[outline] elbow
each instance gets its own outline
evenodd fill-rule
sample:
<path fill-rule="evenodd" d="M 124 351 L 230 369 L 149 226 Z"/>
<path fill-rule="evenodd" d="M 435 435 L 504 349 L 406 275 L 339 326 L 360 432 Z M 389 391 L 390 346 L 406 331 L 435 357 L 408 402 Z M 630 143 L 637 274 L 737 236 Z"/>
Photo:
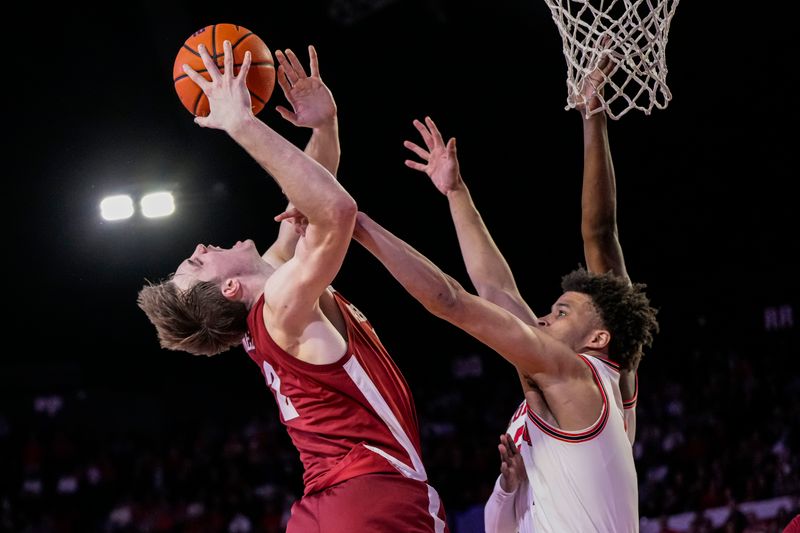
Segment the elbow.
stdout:
<path fill-rule="evenodd" d="M 463 298 L 466 293 L 461 285 L 453 279 L 448 277 L 439 289 L 433 292 L 432 297 L 423 302 L 427 310 L 439 318 L 452 322 L 458 322 L 459 311 L 462 307 Z"/>
<path fill-rule="evenodd" d="M 474 284 L 478 295 L 484 299 L 495 303 L 499 301 L 507 300 L 514 295 L 518 295 L 516 288 L 510 289 L 500 286 L 497 284 L 480 281 L 476 281 Z"/>
<path fill-rule="evenodd" d="M 616 222 L 613 218 L 599 222 L 589 223 L 582 224 L 581 228 L 582 238 L 584 242 L 592 242 L 602 244 L 612 243 L 618 240 L 618 235 Z"/>
<path fill-rule="evenodd" d="M 342 197 L 337 199 L 329 204 L 329 211 L 331 220 L 338 226 L 348 226 L 352 228 L 355 224 L 358 211 L 358 207 L 355 201 L 350 195 L 345 193 Z"/>

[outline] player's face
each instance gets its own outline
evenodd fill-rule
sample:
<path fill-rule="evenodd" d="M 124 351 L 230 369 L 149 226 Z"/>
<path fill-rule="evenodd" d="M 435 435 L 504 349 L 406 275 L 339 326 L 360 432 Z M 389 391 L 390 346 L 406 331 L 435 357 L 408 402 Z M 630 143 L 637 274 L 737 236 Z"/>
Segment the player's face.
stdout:
<path fill-rule="evenodd" d="M 602 328 L 602 321 L 589 296 L 585 294 L 570 291 L 563 294 L 553 305 L 550 313 L 539 318 L 537 325 L 545 330 L 553 337 L 563 342 L 575 350 L 579 350 L 583 348 L 590 333 L 596 329 Z"/>
<path fill-rule="evenodd" d="M 226 249 L 211 245 L 198 244 L 192 255 L 180 264 L 173 277 L 173 281 L 181 290 L 185 290 L 200 281 L 219 281 L 251 273 L 262 260 L 252 240 L 237 241 L 234 246 Z"/>

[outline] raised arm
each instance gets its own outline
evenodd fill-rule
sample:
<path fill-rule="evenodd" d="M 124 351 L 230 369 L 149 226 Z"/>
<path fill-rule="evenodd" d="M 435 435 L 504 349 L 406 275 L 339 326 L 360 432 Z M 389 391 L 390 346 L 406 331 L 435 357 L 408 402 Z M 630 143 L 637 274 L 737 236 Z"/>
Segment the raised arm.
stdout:
<path fill-rule="evenodd" d="M 291 336 L 309 323 L 318 298 L 336 275 L 346 252 L 351 235 L 357 208 L 352 198 L 326 169 L 254 116 L 251 109 L 249 92 L 245 83 L 251 60 L 248 52 L 238 75 L 234 75 L 233 57 L 230 43 L 226 41 L 224 45 L 225 74 L 221 74 L 204 47 L 198 49 L 212 81 L 207 80 L 187 66 L 183 69 L 201 88 L 209 99 L 211 112 L 207 117 L 198 117 L 194 120 L 201 126 L 224 130 L 258 162 L 276 181 L 287 197 L 308 219 L 308 226 L 293 258 L 288 261 L 268 281 L 264 292 L 269 294 L 268 307 L 276 312 L 276 319 L 271 325 L 287 331 Z"/>
<path fill-rule="evenodd" d="M 587 118 L 586 115 L 600 105 L 597 95 L 601 93 L 605 77 L 614 64 L 606 57 L 600 61 L 597 68 L 587 79 L 583 88 L 587 110 L 582 105 L 577 108 L 581 113 L 583 125 L 584 166 L 581 205 L 581 230 L 587 267 L 590 272 L 604 273 L 610 271 L 621 277 L 628 278 L 618 234 L 616 211 L 616 184 L 607 131 L 607 117 L 605 113 L 597 113 Z"/>
<path fill-rule="evenodd" d="M 587 269 L 591 272 L 601 273 L 610 271 L 616 275 L 630 280 L 627 272 L 617 226 L 616 182 L 607 129 L 607 114 L 597 113 L 587 118 L 587 110 L 580 106 L 583 126 L 584 165 L 581 204 L 581 230 Z M 626 402 L 626 427 L 632 443 L 635 433 L 636 369 L 621 372 L 620 386 L 623 398 Z M 583 89 L 589 112 L 601 104 L 597 96 L 602 90 L 605 76 L 614 65 L 606 56 L 598 65 L 597 69 L 589 76 Z"/>
<path fill-rule="evenodd" d="M 584 246 L 584 252 L 588 271 L 601 273 L 610 271 L 619 276 L 627 278 L 628 276 L 619 239 L 616 214 L 616 188 L 614 172 L 608 140 L 605 113 L 599 113 L 583 119 L 584 155 L 584 169 L 582 193 L 582 210 L 581 229 Z"/>
<path fill-rule="evenodd" d="M 560 377 L 571 376 L 569 369 L 585 367 L 567 346 L 555 340 L 544 332 L 530 326 L 508 311 L 478 296 L 469 293 L 454 279 L 443 272 L 427 258 L 363 213 L 359 213 L 353 237 L 379 260 L 412 297 L 421 303 L 428 311 L 465 331 L 497 352 L 526 375 Z"/>
<path fill-rule="evenodd" d="M 312 135 L 304 152 L 321 164 L 333 175 L 337 174 L 340 157 L 340 146 L 338 132 L 337 107 L 332 94 L 321 78 L 317 52 L 312 44 L 308 47 L 310 75 L 307 73 L 294 52 L 288 48 L 285 52 L 275 51 L 279 64 L 276 78 L 293 110 L 288 109 L 283 106 L 276 106 L 276 110 L 280 113 L 282 117 L 297 127 L 312 128 Z"/>
<path fill-rule="evenodd" d="M 453 324 L 483 343 L 513 364 L 522 376 L 533 381 L 547 398 L 551 394 L 570 401 L 555 401 L 549 405 L 563 430 L 571 431 L 585 427 L 595 420 L 602 401 L 588 366 L 568 345 L 556 339 L 543 330 L 527 324 L 510 312 L 485 299 L 467 292 L 460 284 L 412 247 L 382 227 L 363 213 L 359 213 L 353 235 L 358 242 L 374 255 L 405 289 L 431 313 Z"/>
<path fill-rule="evenodd" d="M 528 324 L 535 324 L 536 316 L 521 296 L 509 265 L 496 245 L 473 201 L 460 172 L 455 138 L 450 138 L 446 144 L 436 125 L 430 117 L 426 117 L 424 124 L 416 119 L 413 123 L 421 136 L 426 148 L 406 140 L 403 144 L 424 162 L 406 160 L 405 164 L 410 168 L 426 173 L 439 191 L 447 197 L 462 255 L 471 281 L 480 296 L 506 309 Z"/>
<path fill-rule="evenodd" d="M 277 80 L 292 110 L 279 105 L 275 109 L 288 121 L 298 127 L 310 128 L 312 133 L 304 152 L 336 176 L 340 158 L 340 147 L 338 129 L 337 109 L 332 93 L 320 78 L 318 58 L 315 47 L 308 46 L 310 75 L 308 75 L 294 52 L 288 49 L 284 52 L 277 50 L 276 57 L 279 63 L 277 74 Z M 274 267 L 278 267 L 293 257 L 297 242 L 302 232 L 293 222 L 294 219 L 285 219 L 280 225 L 278 236 L 275 242 L 264 254 L 264 259 Z M 291 211 L 294 206 L 290 203 L 286 210 Z"/>

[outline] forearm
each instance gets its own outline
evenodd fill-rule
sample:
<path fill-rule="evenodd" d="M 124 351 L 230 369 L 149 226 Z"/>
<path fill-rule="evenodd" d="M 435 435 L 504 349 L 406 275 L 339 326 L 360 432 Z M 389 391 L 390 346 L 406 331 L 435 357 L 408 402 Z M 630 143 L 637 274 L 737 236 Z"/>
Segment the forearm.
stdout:
<path fill-rule="evenodd" d="M 493 491 L 488 500 L 485 506 L 484 513 L 484 520 L 486 533 L 516 533 L 518 530 L 518 522 L 515 509 L 515 503 L 516 491 L 510 493 L 503 491 L 498 478 Z"/>
<path fill-rule="evenodd" d="M 337 177 L 337 175 L 341 152 L 338 131 L 338 120 L 334 117 L 329 124 L 323 127 L 313 129 L 311 137 L 305 149 L 305 153 L 318 162 L 332 174 Z"/>
<path fill-rule="evenodd" d="M 596 233 L 616 229 L 616 187 L 613 167 L 608 139 L 605 114 L 601 113 L 583 120 L 584 167 L 583 172 L 582 205 L 582 229 L 584 233 Z"/>
<path fill-rule="evenodd" d="M 587 267 L 590 271 L 597 272 L 611 271 L 618 275 L 627 276 L 618 235 L 616 212 L 616 184 L 606 125 L 607 119 L 605 113 L 600 113 L 583 120 L 584 167 L 581 206 L 581 228 Z"/>
<path fill-rule="evenodd" d="M 493 240 L 476 207 L 466 186 L 462 182 L 460 186 L 448 192 L 447 196 L 452 217 L 456 230 L 461 251 L 470 279 L 480 296 L 506 309 L 528 323 L 534 323 L 536 316 L 521 296 L 510 268 L 505 259 Z"/>
<path fill-rule="evenodd" d="M 412 247 L 381 226 L 363 213 L 359 213 L 357 217 L 353 237 L 380 261 L 402 286 L 429 311 L 438 316 L 442 316 L 455 301 L 456 292 L 461 289 L 460 285 Z"/>
<path fill-rule="evenodd" d="M 507 263 L 493 240 L 474 203 L 467 187 L 463 185 L 448 192 L 447 196 L 451 214 L 455 227 L 462 255 L 470 278 L 481 296 L 486 288 L 493 287 L 509 290 L 516 290 L 516 284 L 511 271 Z"/>
<path fill-rule="evenodd" d="M 326 127 L 315 128 L 309 141 L 304 151 L 307 155 L 319 163 L 335 176 L 337 171 L 340 157 L 340 152 L 337 121 L 335 117 Z M 275 242 L 264 255 L 265 260 L 276 267 L 293 257 L 300 234 L 292 223 L 288 221 L 281 221 L 278 236 Z M 286 211 L 294 207 L 290 201 L 287 206 Z"/>
<path fill-rule="evenodd" d="M 335 180 L 325 168 L 255 117 L 251 117 L 228 131 L 229 135 L 253 157 L 277 182 L 290 202 L 294 204 L 311 222 L 318 225 L 333 221 L 343 209 L 352 209 L 355 205 L 354 200 Z"/>
<path fill-rule="evenodd" d="M 300 235 L 293 223 L 288 220 L 284 220 L 280 222 L 278 235 L 275 241 L 263 255 L 263 259 L 275 268 L 286 262 L 294 256 L 295 251 Z M 292 209 L 293 205 L 290 201 L 287 206 L 286 210 Z"/>

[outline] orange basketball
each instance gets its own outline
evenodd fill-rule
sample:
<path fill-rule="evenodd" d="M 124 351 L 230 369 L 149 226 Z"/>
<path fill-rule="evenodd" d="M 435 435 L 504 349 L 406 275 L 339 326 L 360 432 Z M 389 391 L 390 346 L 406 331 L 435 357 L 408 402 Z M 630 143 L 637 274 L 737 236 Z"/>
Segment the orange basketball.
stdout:
<path fill-rule="evenodd" d="M 221 72 L 224 72 L 224 57 L 223 44 L 226 39 L 231 42 L 234 59 L 235 70 L 234 75 L 238 73 L 243 62 L 246 51 L 250 51 L 252 56 L 251 66 L 246 81 L 251 97 L 252 109 L 255 114 L 262 110 L 271 95 L 275 84 L 275 70 L 273 57 L 270 50 L 260 38 L 242 26 L 230 24 L 214 24 L 198 30 L 188 38 L 178 52 L 173 66 L 173 77 L 175 89 L 184 107 L 196 116 L 207 116 L 210 111 L 208 100 L 198 85 L 191 80 L 183 70 L 182 65 L 187 64 L 210 81 L 210 76 L 207 72 L 198 51 L 198 45 L 203 44 L 216 63 Z"/>

